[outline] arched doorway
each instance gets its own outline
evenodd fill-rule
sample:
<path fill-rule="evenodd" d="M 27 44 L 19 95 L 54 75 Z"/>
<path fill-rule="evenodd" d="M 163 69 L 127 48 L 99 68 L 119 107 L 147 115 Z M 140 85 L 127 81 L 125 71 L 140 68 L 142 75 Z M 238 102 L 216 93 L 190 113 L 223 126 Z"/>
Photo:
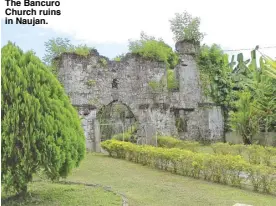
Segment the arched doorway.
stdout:
<path fill-rule="evenodd" d="M 96 117 L 98 121 L 100 127 L 100 131 L 101 141 L 104 141 L 110 139 L 116 139 L 124 141 L 135 142 L 136 144 L 137 138 L 137 127 L 138 122 L 130 108 L 127 105 L 117 101 L 113 101 L 107 105 L 101 107 L 101 109 L 97 112 L 97 116 Z"/>

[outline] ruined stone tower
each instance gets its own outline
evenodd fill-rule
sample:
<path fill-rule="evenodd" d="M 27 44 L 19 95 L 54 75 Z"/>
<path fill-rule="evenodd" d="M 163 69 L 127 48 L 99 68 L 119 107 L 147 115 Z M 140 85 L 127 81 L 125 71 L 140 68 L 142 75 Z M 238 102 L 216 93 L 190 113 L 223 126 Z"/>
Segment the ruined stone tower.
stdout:
<path fill-rule="evenodd" d="M 99 124 L 97 120 L 97 114 L 103 106 L 118 102 L 127 106 L 138 123 L 138 143 L 154 144 L 154 138 L 157 134 L 178 136 L 183 139 L 208 140 L 213 141 L 221 139 L 223 128 L 223 121 L 221 112 L 219 107 L 214 106 L 212 103 L 204 102 L 204 97 L 201 91 L 199 75 L 194 56 L 198 48 L 189 42 L 182 41 L 175 45 L 180 57 L 180 62 L 175 69 L 175 74 L 179 83 L 179 89 L 175 91 L 168 91 L 165 80 L 167 75 L 165 63 L 159 62 L 149 61 L 137 56 L 128 54 L 121 62 L 110 61 L 105 57 L 99 55 L 96 51 L 92 51 L 88 57 L 84 57 L 73 54 L 63 54 L 60 58 L 60 64 L 58 72 L 58 76 L 71 100 L 73 105 L 78 108 L 79 114 L 82 118 L 82 123 L 85 130 L 87 150 L 100 151 Z M 152 82 L 163 82 L 163 87 L 157 91 L 153 90 L 149 84 Z"/>

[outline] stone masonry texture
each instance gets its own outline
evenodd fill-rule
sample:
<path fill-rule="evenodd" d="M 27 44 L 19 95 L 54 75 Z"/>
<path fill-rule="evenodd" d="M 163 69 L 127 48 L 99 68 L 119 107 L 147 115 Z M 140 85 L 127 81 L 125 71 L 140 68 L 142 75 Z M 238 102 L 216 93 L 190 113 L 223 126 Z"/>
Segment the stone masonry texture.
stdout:
<path fill-rule="evenodd" d="M 63 85 L 66 92 L 69 96 L 73 105 L 77 108 L 82 119 L 82 123 L 86 137 L 86 146 L 89 151 L 100 151 L 100 134 L 97 119 L 97 114 L 103 106 L 115 103 L 120 103 L 126 106 L 133 114 L 138 123 L 138 139 L 140 144 L 154 144 L 156 135 L 165 135 L 178 136 L 183 139 L 217 141 L 222 137 L 223 129 L 223 119 L 220 107 L 204 101 L 206 99 L 202 93 L 200 84 L 199 71 L 194 57 L 197 49 L 194 45 L 188 42 L 183 41 L 176 44 L 176 50 L 179 54 L 181 60 L 174 70 L 179 83 L 179 90 L 175 91 L 168 91 L 166 84 L 166 66 L 163 62 L 149 61 L 135 55 L 128 54 L 120 61 L 111 61 L 107 58 L 99 55 L 96 50 L 92 50 L 89 55 L 85 57 L 70 53 L 63 54 L 59 59 L 58 78 Z M 155 91 L 150 85 L 151 82 L 160 82 L 163 81 L 162 87 Z M 184 128 L 181 132 L 177 127 L 177 120 L 181 118 L 184 123 Z"/>

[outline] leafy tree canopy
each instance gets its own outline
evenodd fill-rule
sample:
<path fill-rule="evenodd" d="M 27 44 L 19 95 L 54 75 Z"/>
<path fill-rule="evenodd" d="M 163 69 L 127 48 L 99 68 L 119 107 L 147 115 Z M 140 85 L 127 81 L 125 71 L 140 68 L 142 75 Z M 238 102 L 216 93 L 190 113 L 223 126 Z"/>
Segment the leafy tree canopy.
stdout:
<path fill-rule="evenodd" d="M 199 17 L 194 17 L 186 11 L 182 12 L 184 13 L 176 13 L 174 18 L 170 20 L 169 21 L 171 25 L 170 28 L 174 35 L 174 40 L 177 41 L 187 40 L 195 42 L 199 42 L 202 41 L 205 35 L 204 33 L 200 32 L 199 28 L 200 26 L 201 21 Z"/>
<path fill-rule="evenodd" d="M 27 190 L 27 183 L 31 181 L 34 173 L 42 170 L 49 179 L 55 180 L 61 177 L 66 177 L 73 168 L 78 166 L 85 154 L 85 136 L 78 115 L 57 79 L 40 60 L 31 52 L 24 52 L 18 47 L 10 42 L 2 48 L 1 61 L 1 84 L 2 88 L 1 99 L 1 110 L 2 114 L 1 119 L 2 123 L 1 128 L 1 140 L 2 148 L 1 152 L 2 168 L 1 173 L 2 181 L 7 190 L 11 190 L 25 194 Z"/>
<path fill-rule="evenodd" d="M 276 60 L 274 60 L 266 55 L 263 55 L 260 60 L 261 67 L 263 68 L 265 73 L 271 77 L 275 79 L 276 79 Z"/>
<path fill-rule="evenodd" d="M 236 93 L 238 98 L 235 102 L 235 108 L 230 114 L 231 118 L 231 122 L 232 128 L 242 135 L 244 142 L 248 144 L 252 143 L 252 139 L 255 134 L 260 131 L 266 132 L 275 131 L 276 127 L 276 79 L 273 79 L 273 75 L 269 72 L 274 67 L 270 67 L 269 61 L 265 61 L 262 56 L 260 59 L 260 67 L 257 67 L 256 58 L 256 50 L 251 51 L 251 60 L 243 61 L 243 55 L 239 53 L 237 60 L 238 60 L 238 64 L 234 71 L 234 80 L 235 88 L 237 89 Z M 269 57 L 268 60 L 272 60 Z"/>

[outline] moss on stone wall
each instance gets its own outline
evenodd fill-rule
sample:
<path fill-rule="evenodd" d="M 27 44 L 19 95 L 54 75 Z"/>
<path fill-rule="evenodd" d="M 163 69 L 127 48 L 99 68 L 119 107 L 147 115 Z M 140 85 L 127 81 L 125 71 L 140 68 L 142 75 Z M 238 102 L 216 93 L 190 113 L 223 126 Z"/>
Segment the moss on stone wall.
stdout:
<path fill-rule="evenodd" d="M 86 84 L 91 87 L 96 85 L 96 80 L 91 79 L 89 80 L 88 80 Z"/>

